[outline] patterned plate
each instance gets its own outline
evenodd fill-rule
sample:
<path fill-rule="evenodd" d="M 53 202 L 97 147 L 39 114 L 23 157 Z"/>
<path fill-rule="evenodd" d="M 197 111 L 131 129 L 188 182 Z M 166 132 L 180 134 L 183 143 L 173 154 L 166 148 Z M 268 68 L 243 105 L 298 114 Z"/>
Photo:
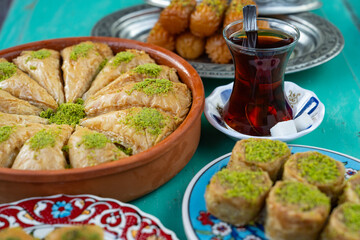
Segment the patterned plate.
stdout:
<path fill-rule="evenodd" d="M 287 102 L 292 109 L 294 119 L 301 115 L 304 112 L 310 115 L 313 121 L 313 125 L 304 130 L 291 135 L 278 137 L 265 136 L 256 138 L 265 138 L 284 141 L 290 141 L 308 134 L 317 128 L 323 120 L 325 113 L 325 107 L 323 104 L 313 92 L 300 87 L 294 83 L 285 81 L 284 89 Z M 218 87 L 205 99 L 205 105 L 204 112 L 205 116 L 211 125 L 231 138 L 237 140 L 249 138 L 254 136 L 242 134 L 228 127 L 222 119 L 222 111 L 224 106 L 230 97 L 232 91 L 233 83 Z"/>
<path fill-rule="evenodd" d="M 263 225 L 259 222 L 241 227 L 237 227 L 221 221 L 207 212 L 204 198 L 205 190 L 212 176 L 221 169 L 226 166 L 232 153 L 229 153 L 209 163 L 196 174 L 189 184 L 184 195 L 182 206 L 182 215 L 185 232 L 188 238 L 189 239 L 210 240 L 266 240 Z M 329 156 L 343 163 L 346 169 L 346 179 L 360 170 L 360 160 L 340 153 L 324 149 L 314 147 L 297 145 L 289 145 L 293 153 L 311 151 L 316 151 Z"/>
<path fill-rule="evenodd" d="M 174 233 L 163 226 L 157 218 L 143 212 L 133 205 L 123 203 L 113 199 L 96 197 L 92 195 L 53 195 L 55 196 L 29 198 L 15 202 L 0 205 L 0 229 L 18 226 L 22 227 L 27 233 L 31 233 L 35 237 L 42 239 L 50 232 L 56 228 L 70 225 L 89 224 L 95 224 L 105 229 L 105 240 L 125 239 L 129 240 L 142 239 L 164 239 L 168 240 L 177 239 Z"/>
<path fill-rule="evenodd" d="M 300 34 L 300 38 L 291 56 L 286 69 L 286 73 L 292 73 L 308 69 L 324 63 L 330 60 L 339 54 L 343 48 L 344 44 L 344 39 L 337 27 L 325 19 L 312 13 L 306 12 L 304 13 L 289 15 L 274 16 L 299 28 Z M 97 22 L 93 28 L 91 34 L 93 36 L 106 36 L 131 39 L 142 41 L 146 41 L 148 34 L 158 19 L 162 9 L 149 5 L 143 4 L 123 9 L 106 16 Z M 225 79 L 234 79 L 234 68 L 233 64 L 219 64 L 211 63 L 209 58 L 205 54 L 197 59 L 189 62 L 194 67 L 201 77 Z M 298 0 L 286 0 L 289 2 L 301 2 Z M 272 1 L 272 4 L 283 0 Z M 262 2 L 271 2 L 268 0 L 262 0 Z"/>

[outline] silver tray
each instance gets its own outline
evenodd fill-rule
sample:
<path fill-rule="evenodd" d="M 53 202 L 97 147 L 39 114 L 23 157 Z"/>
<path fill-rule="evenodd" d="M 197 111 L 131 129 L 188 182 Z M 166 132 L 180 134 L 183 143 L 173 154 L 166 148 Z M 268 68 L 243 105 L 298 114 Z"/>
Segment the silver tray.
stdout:
<path fill-rule="evenodd" d="M 309 11 L 320 8 L 323 4 L 318 0 L 255 0 L 258 7 L 258 11 L 260 15 L 272 15 L 291 14 Z M 153 6 L 159 7 L 163 8 L 170 4 L 171 0 L 145 0 L 145 2 Z M 201 0 L 197 0 L 197 2 L 201 2 Z"/>
<path fill-rule="evenodd" d="M 275 16 L 278 18 L 288 22 L 298 27 L 301 33 L 301 37 L 292 54 L 286 69 L 286 73 L 292 73 L 304 70 L 317 66 L 330 60 L 339 54 L 343 48 L 344 44 L 344 39 L 340 31 L 332 24 L 326 20 L 314 14 L 306 12 L 294 15 Z M 121 10 L 106 16 L 96 23 L 91 32 L 91 36 L 106 36 L 133 39 L 145 42 L 149 32 L 157 20 L 162 9 L 145 4 L 139 5 Z M 234 78 L 234 69 L 233 64 L 213 64 L 205 55 L 194 61 L 189 61 L 197 71 L 201 77 L 214 78 Z"/>

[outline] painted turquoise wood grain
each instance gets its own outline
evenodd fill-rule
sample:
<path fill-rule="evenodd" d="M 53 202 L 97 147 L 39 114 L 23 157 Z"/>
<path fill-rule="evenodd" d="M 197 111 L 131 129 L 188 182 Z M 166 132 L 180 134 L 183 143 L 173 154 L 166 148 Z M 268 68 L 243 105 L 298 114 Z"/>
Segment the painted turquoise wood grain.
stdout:
<path fill-rule="evenodd" d="M 319 128 L 310 134 L 292 142 L 299 144 L 321 147 L 337 151 L 360 158 L 360 62 L 358 58 L 360 54 L 360 48 L 359 44 L 360 34 L 353 17 L 343 4 L 346 1 L 352 6 L 353 12 L 358 18 L 360 14 L 360 0 L 337 0 L 329 1 L 324 0 L 322 8 L 313 12 L 327 19 L 339 28 L 345 37 L 345 46 L 343 52 L 332 60 L 322 65 L 302 72 L 286 75 L 285 80 L 292 81 L 305 88 L 314 91 L 326 106 L 326 112 L 324 120 Z M 0 33 L 0 49 L 6 48 L 24 43 L 46 39 L 75 36 L 88 36 L 95 23 L 103 17 L 122 8 L 143 3 L 139 0 L 111 0 L 76 0 L 53 1 L 41 0 L 15 0 Z M 202 127 L 199 147 L 187 166 L 176 176 L 167 183 L 155 191 L 143 197 L 131 202 L 147 213 L 155 215 L 168 228 L 173 230 L 180 239 L 186 239 L 181 218 L 181 203 L 184 192 L 192 177 L 207 163 L 224 154 L 230 152 L 235 142 L 211 126 L 202 115 Z M 206 97 L 210 94 L 216 86 L 228 84 L 232 80 L 212 79 L 203 79 Z"/>

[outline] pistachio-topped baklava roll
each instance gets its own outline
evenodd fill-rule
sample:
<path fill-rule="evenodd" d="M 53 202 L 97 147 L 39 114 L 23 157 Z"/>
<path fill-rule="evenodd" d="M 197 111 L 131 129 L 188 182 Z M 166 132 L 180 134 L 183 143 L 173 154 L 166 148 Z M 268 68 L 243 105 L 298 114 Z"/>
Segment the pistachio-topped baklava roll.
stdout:
<path fill-rule="evenodd" d="M 345 171 L 344 165 L 341 162 L 337 161 L 330 157 L 314 151 L 310 152 L 297 153 L 291 156 L 284 166 L 283 180 L 292 180 L 309 183 L 319 188 L 319 190 L 323 192 L 330 197 L 334 204 L 343 189 L 345 181 L 344 177 Z"/>
<path fill-rule="evenodd" d="M 357 174 L 349 178 L 346 182 L 343 193 L 339 199 L 341 203 L 346 202 L 351 202 L 355 203 L 360 204 L 360 173 L 357 173 Z"/>
<path fill-rule="evenodd" d="M 35 238 L 28 234 L 20 227 L 14 227 L 10 228 L 6 228 L 1 230 L 0 233 L 0 239 L 3 240 L 34 240 Z"/>
<path fill-rule="evenodd" d="M 352 203 L 348 202 L 340 205 L 334 209 L 331 215 L 327 225 L 321 235 L 321 240 L 360 240 L 360 204 Z"/>
<path fill-rule="evenodd" d="M 243 162 L 249 165 L 254 165 L 259 167 L 268 173 L 270 177 L 273 181 L 277 179 L 279 171 L 282 167 L 284 163 L 292 153 L 286 143 L 277 140 L 261 139 L 251 138 L 238 141 L 233 148 L 232 153 L 228 167 L 230 168 L 237 165 L 239 162 Z"/>
<path fill-rule="evenodd" d="M 100 240 L 104 239 L 104 230 L 100 227 L 96 225 L 91 225 L 87 224 L 89 225 L 80 225 L 68 226 L 57 228 L 48 234 L 45 238 L 45 240 L 62 240 L 79 239 Z"/>
<path fill-rule="evenodd" d="M 206 189 L 205 198 L 207 208 L 210 213 L 220 219 L 235 225 L 244 225 L 255 219 L 258 214 L 264 205 L 265 199 L 272 185 L 272 182 L 267 172 L 261 170 L 255 171 L 252 171 L 243 167 L 243 170 L 239 169 L 236 170 L 224 169 L 218 172 L 212 177 L 210 182 Z"/>
<path fill-rule="evenodd" d="M 330 211 L 330 199 L 315 187 L 307 183 L 292 181 L 278 181 L 273 188 L 272 188 L 266 201 L 266 207 L 267 215 L 265 223 L 265 233 L 270 240 L 313 240 L 317 239 L 325 223 Z"/>

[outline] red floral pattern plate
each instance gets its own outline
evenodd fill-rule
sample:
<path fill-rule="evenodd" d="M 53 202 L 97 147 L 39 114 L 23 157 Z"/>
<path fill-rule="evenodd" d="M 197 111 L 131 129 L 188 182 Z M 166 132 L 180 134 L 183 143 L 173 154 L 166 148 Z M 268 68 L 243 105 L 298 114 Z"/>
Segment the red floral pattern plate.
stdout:
<path fill-rule="evenodd" d="M 169 240 L 178 239 L 173 232 L 165 228 L 157 218 L 143 212 L 133 205 L 123 203 L 113 199 L 99 197 L 91 195 L 61 195 L 63 194 L 45 197 L 38 197 L 30 198 L 11 203 L 3 204 L 0 205 L 0 229 L 19 226 L 35 237 L 42 239 L 50 232 L 56 228 L 70 225 L 91 224 L 95 224 L 103 228 L 105 233 L 103 237 L 107 240 L 118 239 L 134 240 L 147 239 L 154 239 Z"/>

